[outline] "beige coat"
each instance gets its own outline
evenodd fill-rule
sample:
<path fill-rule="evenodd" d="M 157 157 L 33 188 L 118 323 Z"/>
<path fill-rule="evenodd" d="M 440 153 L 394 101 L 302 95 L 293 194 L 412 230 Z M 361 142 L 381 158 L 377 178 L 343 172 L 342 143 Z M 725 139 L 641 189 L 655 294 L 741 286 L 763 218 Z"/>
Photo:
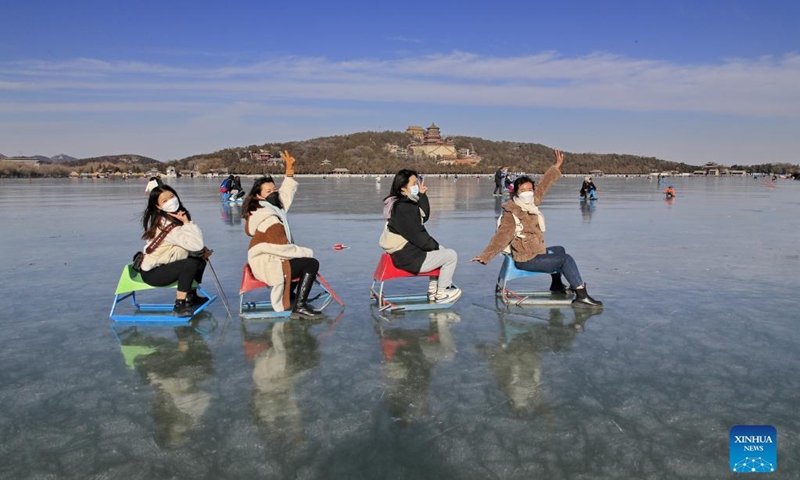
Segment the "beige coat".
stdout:
<path fill-rule="evenodd" d="M 530 260 L 539 254 L 546 253 L 544 234 L 540 228 L 537 216 L 526 212 L 513 201 L 509 200 L 502 205 L 503 212 L 501 216 L 500 225 L 484 251 L 478 257 L 482 263 L 487 263 L 502 250 L 510 245 L 512 258 L 516 262 L 524 262 Z M 557 167 L 551 166 L 536 185 L 534 197 L 534 202 L 538 207 L 547 191 L 557 179 L 561 177 L 561 172 Z M 518 232 L 515 216 L 519 219 L 522 227 Z"/>
<path fill-rule="evenodd" d="M 291 285 L 290 270 L 288 260 L 294 258 L 313 257 L 313 251 L 308 248 L 302 247 L 289 243 L 284 227 L 277 213 L 268 207 L 261 207 L 251 213 L 245 223 L 245 232 L 252 237 L 248 250 L 248 262 L 255 278 L 271 286 L 271 300 L 274 310 L 278 312 L 285 311 L 290 307 L 289 300 L 289 290 Z M 278 191 L 285 211 L 291 206 L 298 184 L 292 177 L 286 177 Z"/>
<path fill-rule="evenodd" d="M 167 235 L 158 247 L 151 253 L 145 254 L 142 264 L 142 271 L 149 271 L 158 266 L 188 258 L 189 252 L 194 252 L 202 250 L 204 246 L 204 242 L 201 230 L 196 224 L 191 221 L 183 225 L 173 228 Z M 144 251 L 152 240 L 146 242 Z M 166 222 L 162 222 L 161 228 L 166 227 Z"/>

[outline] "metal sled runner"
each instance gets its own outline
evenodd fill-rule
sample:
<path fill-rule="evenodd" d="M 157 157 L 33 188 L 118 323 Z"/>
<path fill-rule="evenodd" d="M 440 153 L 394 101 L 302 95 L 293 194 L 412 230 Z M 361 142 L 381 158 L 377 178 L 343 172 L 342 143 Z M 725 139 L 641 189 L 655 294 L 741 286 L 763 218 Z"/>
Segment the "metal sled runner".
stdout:
<path fill-rule="evenodd" d="M 268 289 L 272 287 L 256 279 L 253 274 L 249 264 L 245 264 L 243 271 L 242 280 L 239 293 L 239 315 L 244 319 L 283 319 L 288 320 L 292 313 L 291 309 L 280 312 L 275 311 L 270 301 L 246 301 L 246 294 L 251 291 L 264 288 Z M 315 280 L 315 284 L 322 290 L 314 296 L 310 296 L 307 301 L 310 302 L 323 302 L 318 305 L 314 305 L 314 308 L 321 311 L 330 304 L 334 299 L 341 307 L 345 307 L 342 301 L 319 273 Z M 300 279 L 293 279 L 293 283 Z"/>
<path fill-rule="evenodd" d="M 141 303 L 137 301 L 136 293 L 141 291 L 166 288 L 171 289 L 177 289 L 177 282 L 164 287 L 155 287 L 145 283 L 140 274 L 132 269 L 131 264 L 127 264 L 123 268 L 115 293 L 114 301 L 109 316 L 112 320 L 119 322 L 178 322 L 183 323 L 187 322 L 195 315 L 206 309 L 217 297 L 208 293 L 197 282 L 193 285 L 201 295 L 208 297 L 208 301 L 194 309 L 192 316 L 180 317 L 171 316 L 175 303 Z M 129 297 L 131 298 L 131 304 L 135 311 L 131 314 L 122 314 L 117 312 L 118 304 Z"/>
<path fill-rule="evenodd" d="M 427 289 L 425 294 L 418 294 L 387 296 L 385 292 L 385 283 L 390 280 L 417 277 L 439 277 L 440 269 L 414 274 L 397 268 L 388 253 L 383 253 L 381 256 L 373 276 L 373 280 L 370 290 L 370 298 L 375 299 L 380 311 L 400 311 L 442 309 L 451 307 L 458 300 L 448 303 L 436 303 L 428 300 Z"/>
<path fill-rule="evenodd" d="M 520 306 L 525 305 L 548 306 L 570 306 L 573 300 L 573 296 L 570 292 L 566 294 L 554 293 L 548 290 L 541 291 L 519 290 L 511 290 L 508 285 L 510 281 L 532 276 L 544 274 L 549 275 L 557 272 L 534 272 L 518 269 L 510 255 L 504 254 L 503 262 L 497 279 L 496 288 L 496 294 L 502 301 L 505 305 L 515 305 Z"/>

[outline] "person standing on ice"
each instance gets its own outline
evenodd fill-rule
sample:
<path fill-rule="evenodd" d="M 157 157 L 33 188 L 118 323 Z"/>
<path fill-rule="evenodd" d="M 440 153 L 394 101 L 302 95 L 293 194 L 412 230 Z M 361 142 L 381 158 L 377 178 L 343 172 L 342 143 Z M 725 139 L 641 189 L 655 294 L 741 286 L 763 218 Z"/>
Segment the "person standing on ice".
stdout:
<path fill-rule="evenodd" d="M 602 306 L 601 302 L 589 296 L 575 261 L 561 246 L 545 247 L 544 237 L 545 227 L 544 215 L 537 209 L 547 191 L 561 175 L 560 167 L 564 160 L 562 152 L 554 149 L 555 164 L 546 171 L 537 187 L 532 179 L 526 176 L 519 177 L 515 181 L 511 199 L 502 205 L 503 210 L 496 232 L 483 252 L 471 260 L 486 265 L 495 255 L 508 248 L 517 269 L 535 272 L 553 272 L 550 290 L 554 292 L 564 292 L 567 288 L 562 284 L 561 275 L 565 276 L 576 296 L 573 305 Z"/>
<path fill-rule="evenodd" d="M 493 196 L 503 196 L 504 180 L 505 176 L 507 175 L 508 167 L 502 167 L 498 168 L 494 175 L 495 188 L 493 192 Z"/>

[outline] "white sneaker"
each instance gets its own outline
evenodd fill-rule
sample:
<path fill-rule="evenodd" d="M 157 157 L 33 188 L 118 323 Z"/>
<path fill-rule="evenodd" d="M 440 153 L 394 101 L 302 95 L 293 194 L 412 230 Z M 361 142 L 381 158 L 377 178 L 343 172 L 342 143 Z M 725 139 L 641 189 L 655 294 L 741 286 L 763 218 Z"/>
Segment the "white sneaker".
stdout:
<path fill-rule="evenodd" d="M 461 289 L 453 285 L 453 286 L 443 289 L 438 289 L 434 297 L 435 303 L 451 303 L 456 301 L 462 294 Z"/>
<path fill-rule="evenodd" d="M 434 301 L 438 290 L 438 279 L 434 278 L 432 278 L 429 282 L 429 284 L 427 292 L 427 296 L 429 301 Z"/>

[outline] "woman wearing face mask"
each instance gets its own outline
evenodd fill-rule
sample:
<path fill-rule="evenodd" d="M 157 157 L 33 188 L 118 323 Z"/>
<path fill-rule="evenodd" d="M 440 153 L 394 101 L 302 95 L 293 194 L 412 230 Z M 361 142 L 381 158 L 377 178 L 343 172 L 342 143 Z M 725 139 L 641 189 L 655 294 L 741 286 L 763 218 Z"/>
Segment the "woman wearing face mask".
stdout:
<path fill-rule="evenodd" d="M 426 193 L 427 189 L 422 183 L 418 183 L 418 176 L 414 170 L 403 169 L 396 174 L 391 187 L 390 193 L 384 200 L 384 217 L 387 222 L 386 230 L 401 237 L 394 247 L 386 250 L 391 256 L 395 267 L 415 274 L 441 268 L 439 278 L 431 280 L 428 290 L 428 299 L 437 303 L 451 303 L 461 296 L 461 290 L 452 283 L 453 277 L 457 262 L 457 253 L 453 250 L 442 247 L 427 231 L 424 225 L 430 218 L 430 205 Z"/>
<path fill-rule="evenodd" d="M 147 207 L 142 215 L 143 234 L 142 239 L 146 241 L 145 253 L 141 267 L 141 276 L 146 283 L 153 286 L 166 286 L 178 281 L 175 306 L 173 312 L 178 317 L 192 316 L 195 306 L 205 303 L 209 299 L 199 295 L 192 286 L 193 282 L 201 283 L 206 261 L 210 251 L 204 247 L 203 235 L 199 227 L 191 221 L 190 213 L 184 208 L 176 191 L 168 185 L 163 184 L 150 189 Z M 189 256 L 192 252 L 197 256 Z"/>
<path fill-rule="evenodd" d="M 281 155 L 286 165 L 285 178 L 279 190 L 271 176 L 258 178 L 244 201 L 242 208 L 246 234 L 252 237 L 248 249 L 248 263 L 255 278 L 271 286 L 271 301 L 274 311 L 279 312 L 287 310 L 291 307 L 290 294 L 292 278 L 300 278 L 293 312 L 301 316 L 311 317 L 319 314 L 306 302 L 319 268 L 319 262 L 313 258 L 313 250 L 293 244 L 292 235 L 286 215 L 299 185 L 293 178 L 295 159 L 286 150 Z"/>
<path fill-rule="evenodd" d="M 537 207 L 541 202 L 550 186 L 561 176 L 560 167 L 564 161 L 562 151 L 554 150 L 556 162 L 544 174 L 538 186 L 527 175 L 516 179 L 511 199 L 502 205 L 502 212 L 496 232 L 483 252 L 471 260 L 486 264 L 501 251 L 510 245 L 511 255 L 518 269 L 537 272 L 561 272 L 552 274 L 551 292 L 564 292 L 566 288 L 561 281 L 561 274 L 565 276 L 576 296 L 573 305 L 603 306 L 601 302 L 589 296 L 574 259 L 561 246 L 545 247 L 544 239 L 545 225 L 544 217 Z"/>

